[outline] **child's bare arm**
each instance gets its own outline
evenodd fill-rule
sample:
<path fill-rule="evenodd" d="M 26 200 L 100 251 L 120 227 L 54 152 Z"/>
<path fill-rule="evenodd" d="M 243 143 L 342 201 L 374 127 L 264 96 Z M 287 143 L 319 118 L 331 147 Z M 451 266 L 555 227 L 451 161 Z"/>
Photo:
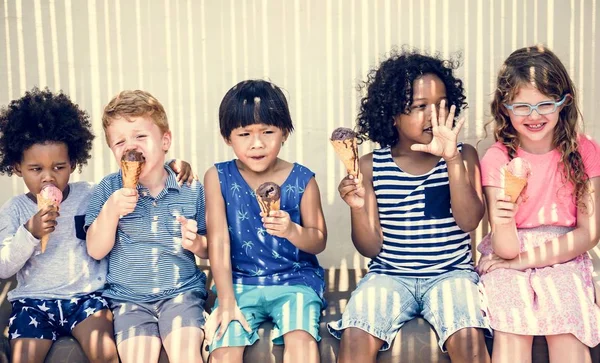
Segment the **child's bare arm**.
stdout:
<path fill-rule="evenodd" d="M 212 273 L 218 293 L 219 307 L 211 316 L 205 328 L 207 341 L 211 342 L 216 331 L 221 327 L 217 339 L 221 337 L 231 320 L 238 320 L 247 331 L 251 331 L 247 322 L 238 307 L 233 290 L 229 234 L 225 206 L 225 202 L 221 193 L 218 173 L 214 165 L 206 172 L 204 182 L 206 201 L 206 212 L 208 255 Z"/>
<path fill-rule="evenodd" d="M 484 214 L 484 208 L 482 192 L 479 159 L 476 150 L 471 145 L 463 144 L 462 152 L 457 155 L 456 159 L 447 162 L 447 166 L 450 191 L 452 212 L 458 226 L 465 232 L 469 232 L 477 228 Z"/>
<path fill-rule="evenodd" d="M 100 260 L 106 256 L 112 249 L 114 245 L 119 218 L 130 213 L 134 210 L 137 203 L 138 194 L 136 190 L 128 188 L 123 188 L 114 192 L 104 204 L 98 216 L 90 226 L 87 232 L 86 243 L 88 254 L 96 260 Z"/>
<path fill-rule="evenodd" d="M 263 222 L 268 233 L 279 237 L 286 238 L 299 249 L 305 252 L 316 255 L 325 249 L 327 236 L 327 231 L 322 208 L 319 189 L 315 179 L 311 178 L 305 189 L 300 205 L 300 210 L 302 225 L 290 221 L 289 213 L 282 211 L 272 211 L 268 217 L 263 217 Z"/>
<path fill-rule="evenodd" d="M 350 206 L 351 214 L 351 238 L 358 252 L 367 257 L 372 258 L 378 255 L 383 245 L 383 236 L 380 224 L 376 198 L 373 186 L 373 178 L 372 174 L 373 164 L 373 155 L 371 153 L 362 157 L 359 162 L 359 166 L 362 177 L 362 183 L 348 177 L 342 180 L 338 189 L 341 197 Z"/>
<path fill-rule="evenodd" d="M 493 187 L 484 187 L 489 220 L 492 232 L 491 239 L 492 248 L 495 254 L 504 259 L 511 259 L 517 256 L 520 252 L 520 242 L 518 238 L 516 224 L 514 219 L 517 209 L 517 205 L 508 201 L 503 200 L 503 193 L 501 188 Z"/>

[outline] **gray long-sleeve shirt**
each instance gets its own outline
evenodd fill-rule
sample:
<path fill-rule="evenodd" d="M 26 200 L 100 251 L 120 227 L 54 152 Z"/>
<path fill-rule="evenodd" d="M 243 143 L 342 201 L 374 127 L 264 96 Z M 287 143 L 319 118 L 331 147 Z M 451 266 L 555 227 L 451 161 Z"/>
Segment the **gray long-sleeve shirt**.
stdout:
<path fill-rule="evenodd" d="M 40 240 L 34 237 L 23 225 L 38 211 L 37 204 L 25 195 L 20 195 L 12 198 L 4 204 L 0 210 L 0 278 L 7 278 L 17 273 L 17 288 L 7 293 L 10 301 L 23 298 L 52 299 L 68 299 L 103 289 L 106 280 L 107 266 L 106 260 L 96 261 L 87 254 L 84 229 L 85 213 L 92 195 L 93 186 L 86 182 L 70 183 L 70 191 L 67 198 L 60 204 L 60 214 L 55 231 L 51 233 L 45 253 L 41 253 Z"/>

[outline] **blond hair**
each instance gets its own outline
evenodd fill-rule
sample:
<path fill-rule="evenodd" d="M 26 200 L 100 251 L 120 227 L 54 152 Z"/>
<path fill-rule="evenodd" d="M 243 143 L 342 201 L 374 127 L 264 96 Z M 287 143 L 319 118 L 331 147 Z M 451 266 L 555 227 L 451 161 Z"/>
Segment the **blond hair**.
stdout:
<path fill-rule="evenodd" d="M 110 101 L 104 108 L 102 119 L 102 123 L 107 143 L 109 143 L 107 130 L 114 119 L 122 117 L 130 121 L 130 117 L 146 116 L 151 118 L 154 123 L 158 126 L 163 133 L 169 132 L 169 127 L 167 115 L 162 104 L 153 96 L 148 92 L 141 90 L 126 90 L 121 92 Z"/>

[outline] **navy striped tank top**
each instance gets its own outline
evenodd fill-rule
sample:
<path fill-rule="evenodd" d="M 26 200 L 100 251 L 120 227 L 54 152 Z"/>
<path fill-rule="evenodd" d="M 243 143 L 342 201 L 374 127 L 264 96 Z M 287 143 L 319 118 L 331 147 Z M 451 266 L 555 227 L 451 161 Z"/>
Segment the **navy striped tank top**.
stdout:
<path fill-rule="evenodd" d="M 373 184 L 376 197 L 380 222 L 383 234 L 383 247 L 379 254 L 369 263 L 369 271 L 391 275 L 422 278 L 434 277 L 453 270 L 473 270 L 470 235 L 460 229 L 453 216 L 450 203 L 450 189 L 446 162 L 442 157 L 434 168 L 422 175 L 413 175 L 405 172 L 399 168 L 392 158 L 391 149 L 388 147 L 373 151 Z M 458 143 L 458 151 L 462 152 L 462 143 Z"/>

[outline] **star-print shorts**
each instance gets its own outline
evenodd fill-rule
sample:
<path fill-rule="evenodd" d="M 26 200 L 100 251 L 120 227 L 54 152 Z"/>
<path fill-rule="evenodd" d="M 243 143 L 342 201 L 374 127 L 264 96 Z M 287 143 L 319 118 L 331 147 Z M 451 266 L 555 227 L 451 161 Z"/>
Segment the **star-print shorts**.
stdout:
<path fill-rule="evenodd" d="M 70 299 L 49 300 L 45 299 L 31 299 L 27 298 L 12 301 L 12 310 L 11 317 L 9 321 L 9 335 L 10 339 L 22 338 L 31 338 L 55 340 L 62 336 L 70 336 L 75 326 L 93 314 L 101 310 L 109 308 L 106 300 L 98 293 L 94 293 Z"/>

